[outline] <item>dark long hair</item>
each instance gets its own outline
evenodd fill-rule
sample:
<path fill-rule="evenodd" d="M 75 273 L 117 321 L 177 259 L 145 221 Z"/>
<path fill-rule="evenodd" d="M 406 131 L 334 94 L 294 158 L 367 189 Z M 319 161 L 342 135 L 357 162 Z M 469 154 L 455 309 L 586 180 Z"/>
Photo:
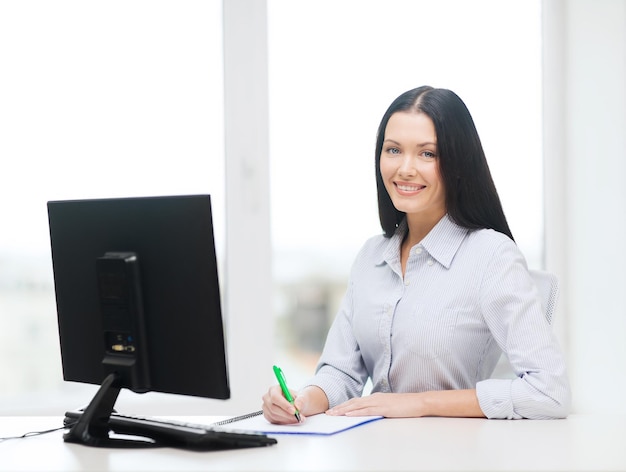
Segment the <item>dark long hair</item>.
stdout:
<path fill-rule="evenodd" d="M 463 227 L 471 229 L 491 228 L 513 238 L 501 205 L 474 122 L 464 102 L 453 91 L 424 86 L 406 92 L 393 101 L 385 113 L 378 128 L 375 155 L 379 216 L 382 228 L 386 237 L 391 237 L 406 214 L 395 208 L 383 182 L 380 170 L 380 161 L 385 132 L 390 117 L 397 112 L 418 112 L 426 114 L 434 123 L 437 140 L 440 173 L 444 183 L 447 212 L 455 223 Z"/>

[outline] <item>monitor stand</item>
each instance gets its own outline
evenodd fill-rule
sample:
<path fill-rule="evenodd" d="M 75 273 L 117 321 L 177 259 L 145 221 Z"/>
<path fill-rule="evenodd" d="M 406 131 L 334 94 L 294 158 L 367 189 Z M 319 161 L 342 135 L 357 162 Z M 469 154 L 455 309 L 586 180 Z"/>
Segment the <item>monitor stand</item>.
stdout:
<path fill-rule="evenodd" d="M 124 438 L 112 438 L 108 435 L 111 429 L 108 423 L 110 417 L 114 410 L 114 406 L 120 392 L 119 381 L 120 375 L 114 372 L 108 375 L 88 406 L 77 421 L 63 437 L 65 441 L 95 447 L 118 448 L 142 448 L 158 446 L 155 442 L 147 440 Z"/>

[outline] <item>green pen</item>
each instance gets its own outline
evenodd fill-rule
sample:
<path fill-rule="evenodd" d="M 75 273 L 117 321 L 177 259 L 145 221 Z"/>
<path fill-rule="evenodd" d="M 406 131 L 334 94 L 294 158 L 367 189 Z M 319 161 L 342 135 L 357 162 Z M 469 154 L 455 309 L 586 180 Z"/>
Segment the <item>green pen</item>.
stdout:
<path fill-rule="evenodd" d="M 294 401 L 292 397 L 286 384 L 285 378 L 283 373 L 279 366 L 274 365 L 273 368 L 276 377 L 279 383 L 284 396 L 293 406 Z M 295 415 L 296 419 L 301 423 L 301 417 L 299 412 L 296 408 Z"/>

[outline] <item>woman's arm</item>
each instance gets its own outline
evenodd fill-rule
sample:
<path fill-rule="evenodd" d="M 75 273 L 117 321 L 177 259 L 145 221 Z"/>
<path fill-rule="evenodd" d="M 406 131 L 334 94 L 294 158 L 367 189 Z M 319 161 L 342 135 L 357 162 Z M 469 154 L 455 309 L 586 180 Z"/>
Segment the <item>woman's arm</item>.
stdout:
<path fill-rule="evenodd" d="M 369 396 L 349 400 L 331 409 L 327 413 L 333 415 L 362 416 L 381 415 L 387 417 L 411 417 L 434 416 L 461 417 L 486 417 L 481 409 L 474 388 L 465 390 L 454 390 L 432 391 L 417 393 L 375 393 Z"/>
<path fill-rule="evenodd" d="M 515 419 L 523 418 L 536 419 L 564 418 L 568 415 L 571 403 L 571 395 L 564 357 L 553 329 L 547 320 L 538 290 L 527 268 L 522 254 L 514 243 L 507 241 L 493 251 L 490 263 L 482 278 L 480 291 L 481 309 L 485 321 L 494 338 L 507 357 L 516 375 L 515 379 L 488 379 L 478 382 L 475 387 L 481 408 L 487 417 Z"/>

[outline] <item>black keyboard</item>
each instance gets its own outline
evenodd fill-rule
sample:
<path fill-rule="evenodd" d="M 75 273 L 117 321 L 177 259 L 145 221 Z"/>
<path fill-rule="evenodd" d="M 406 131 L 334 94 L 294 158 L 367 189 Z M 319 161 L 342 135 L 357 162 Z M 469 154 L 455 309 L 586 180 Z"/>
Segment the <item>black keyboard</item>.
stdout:
<path fill-rule="evenodd" d="M 148 438 L 153 440 L 156 446 L 178 447 L 201 450 L 217 450 L 269 446 L 277 443 L 277 440 L 264 434 L 246 431 L 224 431 L 208 425 L 125 415 L 112 413 L 108 422 L 108 426 L 112 432 L 123 435 L 130 435 Z M 65 414 L 64 426 L 69 427 L 76 423 L 82 415 L 82 411 L 70 411 Z"/>

